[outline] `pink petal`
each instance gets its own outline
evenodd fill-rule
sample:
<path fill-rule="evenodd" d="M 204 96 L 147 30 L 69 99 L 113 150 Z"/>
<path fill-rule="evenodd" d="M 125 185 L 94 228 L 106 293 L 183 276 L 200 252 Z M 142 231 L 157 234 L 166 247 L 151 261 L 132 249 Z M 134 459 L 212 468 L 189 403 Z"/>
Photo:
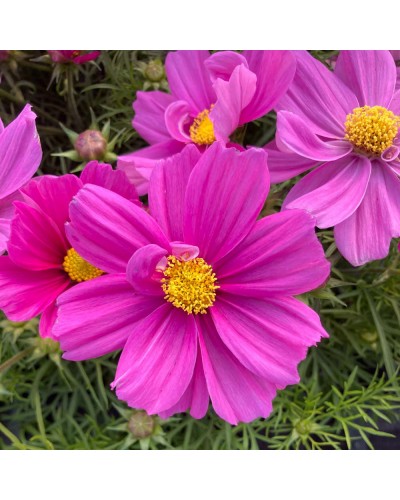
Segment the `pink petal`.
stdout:
<path fill-rule="evenodd" d="M 246 58 L 250 70 L 257 75 L 257 82 L 256 91 L 251 101 L 242 113 L 240 121 L 243 124 L 254 120 L 263 116 L 275 107 L 276 103 L 285 95 L 294 77 L 296 68 L 296 61 L 290 51 L 272 50 L 252 50 L 248 51 L 244 51 L 242 55 Z"/>
<path fill-rule="evenodd" d="M 256 222 L 254 228 L 242 242 L 218 264 L 215 270 L 222 291 L 248 296 L 260 297 L 280 295 L 298 295 L 314 289 L 321 285 L 327 280 L 330 270 L 330 264 L 325 258 L 323 248 L 315 234 L 315 221 L 309 214 L 302 210 L 287 210 L 264 218 Z"/>
<path fill-rule="evenodd" d="M 315 59 L 307 51 L 295 51 L 297 62 L 297 67 L 295 76 L 286 95 L 279 102 L 278 109 L 287 110 L 299 115 L 315 133 L 323 137 L 340 139 L 344 138 L 344 125 L 347 115 L 359 105 L 356 97 L 340 79 L 321 63 Z"/>
<path fill-rule="evenodd" d="M 229 294 L 221 294 L 218 298 L 218 303 L 210 310 L 216 328 L 223 342 L 236 358 L 249 370 L 256 375 L 265 378 L 275 389 L 284 389 L 287 385 L 298 383 L 299 379 L 297 368 L 298 364 L 306 357 L 308 348 L 320 341 L 322 337 L 327 337 L 327 333 L 323 329 L 318 315 L 302 302 L 289 297 L 276 299 L 260 300 L 236 296 Z"/>
<path fill-rule="evenodd" d="M 124 275 L 115 274 L 102 276 L 76 285 L 60 296 L 57 303 L 58 307 L 58 317 L 53 330 L 54 335 L 60 343 L 61 349 L 65 351 L 63 358 L 76 361 L 98 357 L 122 348 L 131 333 L 135 331 L 135 325 L 163 303 L 163 299 L 136 295 Z"/>
<path fill-rule="evenodd" d="M 115 381 L 113 382 L 118 398 L 127 402 L 129 406 L 136 408 L 142 408 L 151 414 L 167 410 L 178 402 L 186 390 L 192 378 L 197 355 L 197 335 L 194 317 L 168 304 L 164 304 L 145 319 L 135 330 L 128 340 L 123 350 L 118 366 Z"/>
<path fill-rule="evenodd" d="M 164 118 L 165 112 L 168 106 L 175 101 L 175 98 L 169 94 L 159 91 L 150 91 L 148 92 L 138 91 L 136 95 L 136 99 L 133 104 L 135 115 L 132 124 L 135 130 L 150 144 L 155 144 L 171 139 L 170 135 L 166 127 Z"/>
<path fill-rule="evenodd" d="M 39 166 L 42 156 L 40 141 L 35 124 L 36 114 L 31 111 L 31 106 L 27 104 L 17 118 L 12 121 L 3 131 L 0 136 L 0 198 L 4 198 L 20 188 L 29 181 Z"/>
<path fill-rule="evenodd" d="M 248 64 L 246 58 L 242 55 L 236 52 L 230 51 L 222 51 L 212 54 L 205 62 L 205 66 L 208 71 L 212 82 L 219 78 L 220 79 L 228 81 L 230 78 L 235 68 L 241 64 L 248 68 Z"/>
<path fill-rule="evenodd" d="M 124 272 L 127 264 L 134 252 L 139 248 L 151 242 L 169 250 L 169 243 L 157 224 L 146 211 L 117 194 L 98 186 L 87 184 L 79 192 L 70 205 L 70 216 L 71 222 L 66 228 L 68 239 L 75 250 L 85 259 L 97 267 L 107 272 Z"/>
<path fill-rule="evenodd" d="M 191 114 L 195 116 L 200 112 L 209 108 L 215 101 L 215 95 L 213 90 L 208 72 L 205 66 L 205 62 L 209 56 L 209 51 L 200 51 L 180 50 L 176 52 L 170 52 L 167 56 L 165 66 L 168 81 L 171 92 L 177 99 L 186 101 L 190 107 Z"/>
<path fill-rule="evenodd" d="M 182 150 L 185 144 L 174 140 L 170 140 L 159 144 L 141 149 L 132 153 L 130 153 L 118 157 L 117 169 L 125 172 L 130 182 L 136 187 L 137 191 L 140 196 L 144 195 L 148 192 L 149 180 L 152 173 L 153 169 L 158 161 L 171 157 Z"/>
<path fill-rule="evenodd" d="M 189 126 L 193 119 L 190 115 L 190 110 L 189 106 L 186 101 L 174 101 L 167 109 L 165 115 L 165 120 L 166 126 L 171 137 L 176 140 L 184 143 L 188 143 L 192 142 L 191 138 L 188 132 Z"/>
<path fill-rule="evenodd" d="M 28 321 L 44 311 L 57 297 L 61 293 L 69 286 L 70 281 L 67 275 L 62 270 L 53 269 L 42 271 L 32 271 L 20 267 L 14 264 L 9 257 L 3 257 L 0 257 L 0 308 L 11 321 Z"/>
<path fill-rule="evenodd" d="M 226 149 L 216 141 L 202 156 L 193 170 L 189 180 L 186 192 L 184 222 L 184 242 L 200 247 L 200 255 L 210 263 L 215 263 L 237 245 L 249 232 L 261 210 L 269 190 L 269 175 L 267 165 L 267 155 L 263 150 L 253 148 L 246 151 L 240 152 L 233 148 Z"/>
<path fill-rule="evenodd" d="M 51 338 L 54 340 L 56 340 L 55 336 L 53 332 L 54 325 L 57 317 L 57 310 L 55 301 L 48 305 L 48 306 L 42 313 L 40 318 L 39 329 L 40 336 L 43 338 Z"/>
<path fill-rule="evenodd" d="M 217 97 L 216 102 L 209 116 L 214 125 L 214 129 L 215 137 L 225 143 L 229 142 L 229 137 L 241 123 L 240 117 L 243 110 L 251 101 L 256 90 L 256 75 L 250 71 L 243 65 L 239 65 L 234 70 L 228 82 L 218 78 L 214 83 L 214 89 Z"/>
<path fill-rule="evenodd" d="M 319 138 L 306 121 L 299 116 L 291 112 L 285 111 L 279 111 L 277 117 L 277 136 L 279 136 L 279 141 L 294 153 L 316 161 L 333 161 L 347 155 L 352 151 L 353 147 L 349 142 L 344 140 L 340 141 L 336 140 L 324 142 Z"/>
<path fill-rule="evenodd" d="M 294 153 L 290 153 L 281 151 L 277 147 L 275 139 L 262 148 L 268 153 L 268 166 L 272 185 L 273 184 L 280 183 L 298 175 L 316 166 L 317 162 L 314 160 L 310 160 Z"/>
<path fill-rule="evenodd" d="M 76 64 L 83 64 L 90 61 L 97 59 L 100 56 L 101 52 L 102 51 L 93 51 L 86 54 L 81 55 L 74 58 L 73 58 L 72 62 Z"/>
<path fill-rule="evenodd" d="M 334 231 L 336 244 L 342 255 L 354 266 L 358 266 L 374 260 L 385 258 L 388 254 L 391 238 L 400 236 L 400 179 L 382 162 L 378 160 L 372 162 L 372 170 L 368 187 L 362 202 L 355 212 L 340 224 L 336 226 Z"/>
<path fill-rule="evenodd" d="M 222 341 L 209 314 L 196 316 L 196 321 L 198 325 L 199 338 L 202 360 L 208 389 L 215 412 L 223 419 L 234 425 L 240 422 L 249 422 L 260 417 L 267 417 L 272 410 L 272 400 L 275 396 L 275 389 L 273 384 L 249 371 L 231 352 Z"/>
<path fill-rule="evenodd" d="M 308 174 L 293 187 L 285 199 L 282 207 L 286 209 L 297 208 L 308 210 L 316 219 L 316 225 L 320 228 L 325 228 L 333 226 L 348 218 L 359 206 L 366 192 L 371 172 L 371 164 L 367 157 L 352 155 L 345 158 L 323 164 Z"/>
<path fill-rule="evenodd" d="M 150 244 L 138 249 L 129 261 L 126 272 L 127 276 L 127 279 L 137 293 L 147 295 L 164 296 L 160 281 L 163 276 L 161 272 L 156 271 L 157 265 L 163 257 L 166 257 L 168 253 L 165 249 L 153 244 Z"/>
<path fill-rule="evenodd" d="M 7 243 L 9 238 L 10 230 L 10 220 L 8 219 L 0 219 L 0 255 L 4 253 L 7 249 Z"/>
<path fill-rule="evenodd" d="M 185 193 L 189 177 L 194 167 L 198 161 L 201 155 L 197 147 L 193 145 L 187 145 L 182 152 L 161 162 L 154 168 L 149 189 L 149 203 L 150 213 L 160 226 L 171 241 L 183 241 L 183 217 Z"/>
<path fill-rule="evenodd" d="M 110 190 L 120 195 L 129 200 L 134 201 L 138 200 L 137 192 L 134 186 L 128 179 L 127 175 L 121 170 L 117 171 L 112 169 L 112 165 L 100 163 L 96 161 L 90 161 L 85 167 L 80 176 L 80 179 L 83 184 L 88 184 L 88 183 L 101 186 Z"/>
<path fill-rule="evenodd" d="M 353 50 L 349 51 L 341 51 L 337 60 L 335 67 L 335 73 L 356 95 L 361 106 L 367 105 L 372 106 L 378 105 L 388 107 L 392 99 L 395 87 L 396 79 L 396 67 L 392 56 L 389 51 L 365 50 Z"/>
<path fill-rule="evenodd" d="M 394 114 L 399 115 L 400 115 L 400 88 L 398 88 L 394 94 L 390 105 L 389 108 Z M 400 67 L 397 69 L 400 70 Z"/>
<path fill-rule="evenodd" d="M 7 247 L 7 243 L 9 238 L 11 226 L 11 220 L 15 213 L 15 209 L 13 205 L 13 201 L 22 200 L 23 196 L 20 191 L 16 191 L 10 195 L 5 198 L 0 199 L 0 255 L 6 251 Z"/>

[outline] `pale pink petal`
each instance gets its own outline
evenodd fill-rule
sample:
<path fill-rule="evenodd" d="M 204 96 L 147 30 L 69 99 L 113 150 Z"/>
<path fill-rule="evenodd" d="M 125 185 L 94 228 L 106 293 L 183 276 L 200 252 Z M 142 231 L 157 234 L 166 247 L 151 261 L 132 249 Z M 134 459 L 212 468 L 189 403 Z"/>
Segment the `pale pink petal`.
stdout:
<path fill-rule="evenodd" d="M 127 266 L 126 275 L 127 279 L 132 286 L 136 293 L 147 295 L 153 295 L 164 296 L 164 293 L 161 287 L 162 272 L 157 271 L 157 264 L 169 253 L 165 249 L 153 244 L 150 244 L 138 249 L 129 261 Z"/>
<path fill-rule="evenodd" d="M 255 74 L 247 69 L 244 65 L 239 65 L 234 70 L 228 82 L 218 78 L 214 83 L 214 89 L 217 97 L 216 102 L 209 115 L 214 125 L 214 131 L 215 137 L 225 143 L 229 142 L 229 137 L 241 123 L 240 117 L 243 110 L 250 102 L 253 97 L 256 90 L 256 84 L 257 78 Z"/>
<path fill-rule="evenodd" d="M 275 139 L 262 148 L 268 153 L 268 168 L 270 173 L 271 183 L 273 184 L 282 182 L 292 178 L 314 167 L 318 164 L 315 160 L 311 160 L 298 155 L 294 153 L 281 151 L 278 149 Z"/>
<path fill-rule="evenodd" d="M 186 101 L 174 101 L 167 109 L 165 115 L 165 120 L 166 126 L 171 137 L 176 140 L 185 143 L 191 143 L 191 138 L 188 132 L 189 130 L 190 123 L 192 123 L 193 119 L 190 115 L 190 110 L 189 106 Z"/>
<path fill-rule="evenodd" d="M 135 130 L 150 144 L 155 144 L 166 141 L 170 139 L 170 135 L 165 124 L 164 114 L 167 108 L 171 103 L 175 101 L 175 98 L 169 94 L 159 91 L 147 91 L 149 92 L 138 91 L 136 95 L 136 99 L 133 104 L 135 115 L 132 124 Z"/>
<path fill-rule="evenodd" d="M 205 50 L 201 51 L 184 50 L 180 50 L 176 52 L 170 52 L 167 56 L 165 66 L 168 81 L 171 92 L 177 99 L 186 101 L 190 105 L 191 114 L 195 116 L 200 112 L 209 108 L 215 101 L 215 95 L 211 84 L 211 80 L 208 72 L 205 66 L 205 62 L 209 56 L 209 52 Z"/>
<path fill-rule="evenodd" d="M 263 116 L 276 106 L 277 103 L 286 93 L 294 77 L 296 68 L 296 61 L 290 51 L 274 50 L 251 50 L 242 52 L 247 61 L 250 70 L 257 75 L 257 82 L 256 91 L 251 101 L 241 114 L 240 122 L 243 124 L 254 120 Z"/>
<path fill-rule="evenodd" d="M 161 298 L 137 296 L 123 274 L 113 274 L 99 277 L 76 285 L 60 296 L 58 300 L 58 316 L 53 329 L 54 336 L 60 343 L 61 349 L 65 352 L 63 358 L 76 361 L 98 357 L 122 348 L 138 323 L 164 302 Z"/>
<path fill-rule="evenodd" d="M 31 111 L 31 107 L 28 103 L 22 111 L 3 131 L 0 135 L 0 198 L 4 198 L 20 188 L 30 180 L 38 168 L 42 157 L 42 152 L 40 144 L 40 140 L 35 126 L 36 115 Z"/>
<path fill-rule="evenodd" d="M 140 196 L 145 195 L 148 191 L 150 177 L 154 168 L 158 161 L 168 158 L 182 151 L 185 145 L 184 143 L 174 140 L 170 140 L 165 142 L 157 144 L 153 146 L 146 147 L 134 152 L 119 156 L 116 169 L 124 171 L 131 183 L 136 187 L 137 191 Z"/>
<path fill-rule="evenodd" d="M 233 72 L 235 68 L 241 64 L 248 68 L 248 64 L 246 58 L 242 55 L 236 52 L 230 51 L 221 51 L 213 54 L 205 61 L 205 65 L 209 73 L 212 83 L 218 78 L 228 81 Z"/>
<path fill-rule="evenodd" d="M 259 214 L 269 191 L 269 175 L 267 165 L 267 155 L 263 150 L 252 148 L 244 152 L 240 152 L 233 148 L 226 149 L 220 144 L 216 142 L 203 154 L 193 170 L 189 180 L 186 193 L 184 219 L 184 242 L 200 247 L 200 255 L 210 263 L 215 263 L 232 249 L 249 233 Z"/>
<path fill-rule="evenodd" d="M 296 74 L 287 93 L 279 102 L 278 109 L 290 111 L 302 117 L 313 131 L 323 137 L 340 139 L 344 138 L 344 125 L 347 115 L 359 105 L 357 98 L 347 86 L 333 73 L 325 66 L 314 58 L 306 51 L 294 51 L 297 62 Z"/>
<path fill-rule="evenodd" d="M 374 260 L 385 258 L 388 254 L 391 239 L 400 236 L 400 179 L 382 161 L 372 161 L 372 170 L 368 187 L 362 202 L 355 212 L 340 224 L 335 227 L 334 233 L 337 246 L 342 255 L 354 266 L 358 266 Z"/>
<path fill-rule="evenodd" d="M 291 112 L 285 111 L 279 111 L 277 117 L 277 136 L 280 142 L 284 144 L 292 152 L 307 158 L 317 161 L 333 161 L 347 155 L 352 151 L 353 147 L 350 142 L 343 140 L 322 141 L 310 127 L 308 123 L 299 116 Z"/>
<path fill-rule="evenodd" d="M 365 50 L 348 50 L 340 52 L 336 63 L 334 72 L 357 96 L 360 106 L 368 105 L 373 106 L 377 105 L 388 107 L 392 99 L 395 88 L 396 78 L 396 69 L 394 61 L 389 51 Z"/>
<path fill-rule="evenodd" d="M 248 369 L 255 374 L 266 379 L 277 389 L 284 389 L 287 385 L 298 383 L 299 379 L 297 368 L 298 364 L 305 358 L 309 347 L 316 344 L 323 337 L 328 336 L 322 326 L 318 315 L 310 308 L 300 301 L 290 297 L 274 298 L 263 300 L 235 296 L 230 294 L 221 294 L 218 298 L 218 302 L 211 310 L 211 314 L 220 337 L 236 358 Z"/>
<path fill-rule="evenodd" d="M 119 361 L 115 380 L 112 385 L 116 388 L 117 397 L 127 402 L 129 406 L 136 408 L 143 408 L 150 414 L 157 413 L 169 409 L 178 402 L 186 390 L 193 376 L 197 353 L 197 332 L 194 317 L 168 304 L 164 304 L 155 311 L 136 327 L 126 343 Z"/>
<path fill-rule="evenodd" d="M 152 242 L 169 250 L 169 243 L 156 222 L 146 211 L 117 194 L 101 187 L 87 184 L 79 192 L 70 204 L 70 215 L 71 223 L 66 226 L 67 236 L 73 248 L 85 259 L 102 270 L 108 272 L 124 272 L 127 264 L 134 252 L 139 248 Z"/>
<path fill-rule="evenodd" d="M 249 422 L 260 417 L 267 417 L 272 410 L 272 400 L 275 396 L 276 392 L 272 383 L 267 380 L 256 375 L 246 368 L 232 353 L 225 345 L 217 332 L 210 314 L 195 316 L 198 327 L 200 348 L 207 385 L 213 407 L 219 417 L 234 425 L 240 422 Z"/>
<path fill-rule="evenodd" d="M 366 192 L 371 172 L 371 163 L 366 157 L 353 155 L 341 159 L 323 164 L 308 174 L 295 185 L 284 200 L 283 209 L 299 208 L 306 210 L 316 218 L 316 225 L 320 228 L 325 228 L 333 226 L 348 218 L 359 206 Z"/>
<path fill-rule="evenodd" d="M 314 289 L 320 286 L 329 278 L 330 264 L 325 258 L 323 248 L 315 234 L 315 220 L 306 212 L 302 210 L 287 210 L 264 218 L 256 222 L 254 228 L 244 240 L 214 268 L 222 291 L 248 296 L 260 297 L 282 295 L 298 295 Z"/>
<path fill-rule="evenodd" d="M 42 271 L 32 271 L 20 267 L 14 264 L 9 257 L 4 256 L 0 258 L 0 309 L 4 311 L 8 319 L 15 321 L 28 321 L 44 311 L 57 297 L 61 293 L 70 285 L 70 281 L 66 273 L 60 270 L 54 269 Z"/>
<path fill-rule="evenodd" d="M 189 177 L 194 167 L 201 156 L 197 147 L 193 145 L 187 145 L 182 152 L 160 163 L 154 168 L 149 189 L 149 204 L 150 212 L 153 217 L 158 223 L 170 240 L 183 241 L 183 222 L 184 202 L 187 185 Z"/>

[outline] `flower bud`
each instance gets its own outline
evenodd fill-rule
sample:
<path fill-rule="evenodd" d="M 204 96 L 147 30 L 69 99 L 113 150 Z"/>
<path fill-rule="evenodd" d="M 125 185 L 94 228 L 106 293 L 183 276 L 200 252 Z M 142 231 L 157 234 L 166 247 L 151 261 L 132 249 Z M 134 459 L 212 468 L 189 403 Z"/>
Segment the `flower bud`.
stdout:
<path fill-rule="evenodd" d="M 94 160 L 102 160 L 107 150 L 107 142 L 101 132 L 97 130 L 87 130 L 78 135 L 74 145 L 75 149 L 79 155 L 82 159 L 87 161 Z"/>
<path fill-rule="evenodd" d="M 154 60 L 147 63 L 147 64 L 144 71 L 145 76 L 149 81 L 154 82 L 158 82 L 164 79 L 165 75 L 164 67 L 162 62 L 159 60 Z"/>
<path fill-rule="evenodd" d="M 129 420 L 128 424 L 128 428 L 135 438 L 141 439 L 149 437 L 153 434 L 155 427 L 155 418 L 149 415 L 143 410 L 138 410 L 133 413 Z"/>

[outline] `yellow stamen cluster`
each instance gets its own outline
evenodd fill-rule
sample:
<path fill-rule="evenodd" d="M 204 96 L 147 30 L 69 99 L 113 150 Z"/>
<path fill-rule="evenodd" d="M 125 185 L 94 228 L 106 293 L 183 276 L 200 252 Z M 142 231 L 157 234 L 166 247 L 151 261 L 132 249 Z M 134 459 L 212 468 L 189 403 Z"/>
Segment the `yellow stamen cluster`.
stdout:
<path fill-rule="evenodd" d="M 216 139 L 214 133 L 214 129 L 213 124 L 209 116 L 211 110 L 205 109 L 197 115 L 190 127 L 190 136 L 193 142 L 199 145 L 211 145 Z"/>
<path fill-rule="evenodd" d="M 358 151 L 368 155 L 379 156 L 388 148 L 392 145 L 400 126 L 400 117 L 383 107 L 379 106 L 362 106 L 364 107 L 355 108 L 352 113 L 347 115 L 345 125 L 345 139 L 351 142 Z"/>
<path fill-rule="evenodd" d="M 78 282 L 87 281 L 100 276 L 105 273 L 101 270 L 92 265 L 81 257 L 73 248 L 70 248 L 65 256 L 63 264 L 63 268 L 72 280 Z"/>
<path fill-rule="evenodd" d="M 173 256 L 169 256 L 167 267 L 164 272 L 164 277 L 161 281 L 166 300 L 176 307 L 182 309 L 189 314 L 203 314 L 207 313 L 207 309 L 213 305 L 216 297 L 216 290 L 220 287 L 214 283 L 218 280 L 211 266 L 206 263 L 203 258 L 197 258 L 187 261 L 182 261 Z"/>

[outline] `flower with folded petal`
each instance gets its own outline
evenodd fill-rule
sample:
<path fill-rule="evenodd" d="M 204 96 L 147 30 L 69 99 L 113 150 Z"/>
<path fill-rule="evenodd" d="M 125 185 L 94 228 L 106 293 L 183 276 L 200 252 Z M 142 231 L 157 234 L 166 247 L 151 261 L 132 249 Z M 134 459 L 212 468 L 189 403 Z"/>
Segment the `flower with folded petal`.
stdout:
<path fill-rule="evenodd" d="M 316 219 L 316 225 L 321 228 L 334 227 L 335 241 L 340 252 L 354 267 L 388 255 L 391 238 L 400 236 L 400 91 L 395 91 L 396 69 L 392 55 L 387 51 L 342 51 L 338 58 L 333 73 L 306 52 L 297 52 L 297 71 L 291 87 L 279 104 L 276 141 L 265 149 L 271 152 L 269 165 L 273 182 L 282 181 L 320 164 L 293 187 L 284 202 L 283 208 L 301 208 L 310 212 Z"/>
<path fill-rule="evenodd" d="M 10 227 L 10 221 L 14 213 L 13 202 L 20 198 L 19 189 L 30 180 L 38 168 L 42 158 L 42 151 L 39 137 L 35 125 L 36 115 L 31 111 L 31 107 L 28 103 L 18 116 L 5 129 L 0 118 L 0 255 L 7 249 L 7 241 L 9 237 Z"/>
<path fill-rule="evenodd" d="M 80 65 L 96 59 L 101 55 L 101 51 L 95 51 L 73 50 L 47 50 L 48 54 L 50 55 L 51 59 L 54 63 L 65 64 L 73 63 L 74 64 Z"/>
<path fill-rule="evenodd" d="M 15 214 L 11 222 L 11 228 L 8 246 L 8 255 L 0 257 L 0 307 L 11 321 L 27 321 L 42 313 L 39 330 L 42 337 L 52 337 L 52 329 L 55 317 L 55 301 L 60 293 L 77 283 L 95 278 L 103 274 L 102 270 L 95 267 L 81 257 L 71 245 L 65 233 L 65 223 L 68 219 L 68 206 L 73 197 L 86 183 L 95 184 L 119 193 L 130 204 L 137 203 L 137 193 L 123 172 L 113 171 L 111 166 L 93 161 L 87 165 L 80 178 L 70 174 L 59 177 L 43 176 L 34 179 L 21 190 L 20 201 L 14 202 Z"/>
<path fill-rule="evenodd" d="M 135 184 L 140 194 L 146 194 L 148 187 L 148 182 L 155 162 L 180 152 L 186 144 L 193 143 L 203 150 L 217 140 L 227 144 L 231 135 L 237 128 L 266 114 L 285 93 L 294 75 L 295 67 L 295 60 L 289 51 L 245 51 L 241 54 L 229 51 L 215 53 L 210 56 L 209 51 L 181 51 L 167 54 L 165 69 L 171 94 L 158 91 L 146 92 L 138 92 L 136 100 L 133 104 L 135 115 L 132 125 L 151 146 L 129 154 L 119 156 L 118 168 L 123 169 Z"/>
<path fill-rule="evenodd" d="M 54 331 L 68 360 L 81 360 L 99 356 L 123 347 L 113 385 L 119 397 L 133 407 L 164 417 L 189 409 L 193 417 L 202 418 L 206 413 L 210 396 L 215 412 L 233 425 L 269 415 L 276 390 L 299 381 L 297 365 L 306 355 L 308 348 L 327 336 L 316 313 L 293 296 L 313 289 L 324 283 L 329 274 L 329 264 L 316 237 L 313 218 L 303 210 L 290 210 L 257 220 L 269 190 L 269 176 L 264 151 L 254 148 L 244 152 L 215 143 L 202 154 L 191 144 L 182 153 L 157 165 L 152 174 L 149 195 L 150 214 L 137 208 L 116 194 L 96 186 L 84 186 L 70 205 L 70 223 L 67 228 L 68 239 L 83 257 L 110 274 L 82 284 L 58 297 L 58 316 Z"/>

